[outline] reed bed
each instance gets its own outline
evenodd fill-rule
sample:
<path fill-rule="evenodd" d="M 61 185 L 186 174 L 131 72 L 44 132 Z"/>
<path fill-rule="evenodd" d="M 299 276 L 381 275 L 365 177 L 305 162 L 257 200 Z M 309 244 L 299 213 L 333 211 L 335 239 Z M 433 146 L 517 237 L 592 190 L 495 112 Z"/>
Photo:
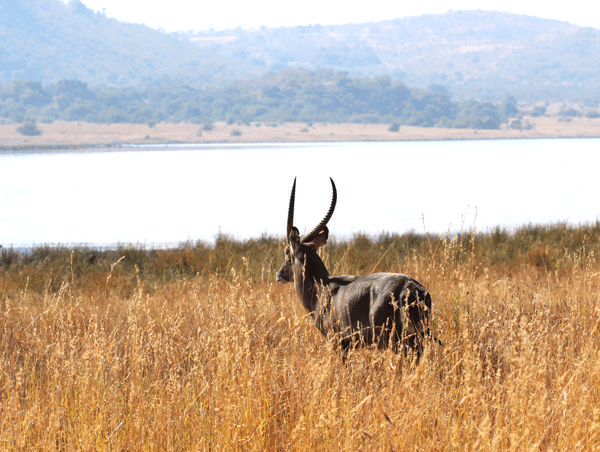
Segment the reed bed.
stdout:
<path fill-rule="evenodd" d="M 322 338 L 289 285 L 276 284 L 273 275 L 283 255 L 283 241 L 268 237 L 241 243 L 221 236 L 213 246 L 191 242 L 173 250 L 146 250 L 130 246 L 111 251 L 42 247 L 24 254 L 2 247 L 0 266 L 0 449 L 5 450 L 196 450 L 204 451 L 353 450 L 598 450 L 600 446 L 600 262 L 600 225 L 572 227 L 566 225 L 526 226 L 510 232 L 501 228 L 482 233 L 471 231 L 454 236 L 401 235 L 357 236 L 346 242 L 331 242 L 322 252 L 331 273 L 403 272 L 414 276 L 432 292 L 434 307 L 430 326 L 445 345 L 429 344 L 419 364 L 409 355 L 370 349 L 352 350 L 345 366 L 331 343 Z"/>

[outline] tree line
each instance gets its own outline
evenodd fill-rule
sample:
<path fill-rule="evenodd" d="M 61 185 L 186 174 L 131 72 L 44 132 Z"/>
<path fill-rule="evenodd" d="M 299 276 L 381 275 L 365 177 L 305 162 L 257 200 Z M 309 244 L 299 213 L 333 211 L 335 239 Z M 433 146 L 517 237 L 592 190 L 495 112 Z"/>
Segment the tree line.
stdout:
<path fill-rule="evenodd" d="M 0 121 L 18 123 L 28 122 L 77 121 L 97 123 L 147 123 L 170 122 L 207 123 L 219 121 L 248 124 L 252 122 L 280 123 L 287 122 L 313 122 L 396 123 L 413 126 L 488 129 L 497 129 L 518 113 L 515 97 L 507 96 L 499 103 L 474 101 L 453 101 L 445 91 L 434 85 L 426 90 L 410 87 L 387 76 L 369 77 L 350 77 L 347 72 L 338 72 L 328 69 L 314 71 L 295 69 L 285 69 L 276 73 L 271 72 L 258 79 L 234 82 L 221 87 L 196 88 L 180 84 L 155 84 L 144 88 L 101 86 L 90 87 L 87 83 L 77 80 L 65 80 L 45 85 L 37 81 L 15 80 L 8 86 L 0 86 Z"/>

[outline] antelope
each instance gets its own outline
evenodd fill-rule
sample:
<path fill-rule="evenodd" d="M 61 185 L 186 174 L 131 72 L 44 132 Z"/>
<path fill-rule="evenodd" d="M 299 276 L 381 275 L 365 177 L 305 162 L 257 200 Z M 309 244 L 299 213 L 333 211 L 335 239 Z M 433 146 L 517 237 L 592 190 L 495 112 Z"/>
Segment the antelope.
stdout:
<path fill-rule="evenodd" d="M 417 361 L 422 351 L 425 334 L 429 335 L 428 320 L 431 309 L 431 296 L 424 286 L 410 276 L 396 273 L 375 273 L 364 276 L 331 276 L 317 252 L 327 241 L 329 233 L 327 225 L 334 212 L 337 199 L 337 191 L 334 181 L 330 177 L 333 193 L 330 209 L 320 223 L 310 232 L 301 239 L 298 229 L 293 225 L 296 179 L 293 185 L 289 203 L 284 260 L 276 274 L 277 282 L 284 283 L 293 282 L 301 302 L 306 310 L 311 314 L 318 329 L 325 338 L 336 337 L 344 361 L 350 347 L 374 344 L 381 348 L 391 346 L 396 353 L 401 345 L 406 353 L 408 347 L 415 352 Z M 433 339 L 441 345 L 440 341 Z"/>

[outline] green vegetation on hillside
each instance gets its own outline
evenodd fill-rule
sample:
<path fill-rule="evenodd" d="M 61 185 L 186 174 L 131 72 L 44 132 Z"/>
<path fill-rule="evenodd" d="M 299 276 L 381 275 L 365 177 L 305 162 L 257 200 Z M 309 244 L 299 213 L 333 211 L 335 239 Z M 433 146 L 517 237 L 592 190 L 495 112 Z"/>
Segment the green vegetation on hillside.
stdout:
<path fill-rule="evenodd" d="M 116 86 L 149 84 L 158 82 L 165 83 L 173 79 L 186 82 L 205 83 L 217 73 L 210 68 L 217 66 L 218 62 L 209 50 L 200 48 L 187 40 L 152 29 L 144 25 L 121 22 L 90 10 L 78 0 L 73 0 L 66 4 L 59 0 L 10 0 L 0 2 L 0 83 L 8 84 L 14 79 L 36 80 L 44 83 L 57 82 L 62 79 L 76 79 L 95 84 L 104 84 Z M 231 76 L 223 69 L 222 75 Z"/>
<path fill-rule="evenodd" d="M 600 82 L 599 64 L 600 30 L 580 27 L 567 22 L 499 12 L 478 10 L 474 11 L 455 11 L 367 23 L 332 25 L 316 25 L 269 29 L 205 31 L 180 36 L 194 38 L 206 48 L 221 53 L 225 62 L 235 57 L 239 65 L 250 67 L 252 62 L 263 62 L 265 69 L 277 69 L 290 65 L 312 69 L 324 67 L 347 71 L 354 76 L 374 76 L 387 74 L 410 85 L 424 88 L 433 84 L 442 85 L 458 99 L 489 99 L 498 101 L 508 92 L 529 102 L 569 100 L 597 105 L 600 100 L 598 93 Z"/>
<path fill-rule="evenodd" d="M 184 85 L 158 86 L 144 90 L 128 87 L 117 88 L 104 86 L 90 87 L 85 83 L 77 80 L 62 80 L 55 84 L 43 85 L 39 82 L 16 80 L 9 86 L 0 88 L 0 118 L 19 123 L 25 121 L 49 122 L 57 120 L 103 123 L 127 123 L 186 122 L 199 124 L 223 121 L 243 123 L 258 122 L 317 122 L 398 123 L 427 127 L 434 126 L 487 129 L 495 129 L 518 113 L 515 99 L 508 95 L 501 104 L 473 101 L 455 102 L 443 93 L 411 88 L 386 76 L 374 78 L 351 78 L 347 72 L 294 70 L 289 69 L 274 73 L 270 73 L 259 79 L 235 82 L 224 87 L 199 89 Z"/>
<path fill-rule="evenodd" d="M 91 86 L 131 86 L 145 90 L 149 87 L 184 84 L 197 88 L 222 87 L 236 80 L 246 80 L 288 68 L 303 68 L 314 71 L 329 67 L 335 71 L 347 71 L 350 76 L 375 78 L 388 73 L 394 81 L 421 88 L 434 86 L 460 100 L 471 99 L 501 101 L 507 92 L 526 102 L 573 101 L 596 107 L 600 101 L 600 30 L 579 27 L 565 22 L 491 11 L 458 11 L 360 24 L 322 25 L 252 29 L 214 30 L 168 34 L 143 25 L 121 22 L 87 8 L 78 0 L 12 0 L 0 3 L 0 83 L 8 85 L 15 79 L 41 81 L 44 85 L 62 80 L 79 80 Z"/>

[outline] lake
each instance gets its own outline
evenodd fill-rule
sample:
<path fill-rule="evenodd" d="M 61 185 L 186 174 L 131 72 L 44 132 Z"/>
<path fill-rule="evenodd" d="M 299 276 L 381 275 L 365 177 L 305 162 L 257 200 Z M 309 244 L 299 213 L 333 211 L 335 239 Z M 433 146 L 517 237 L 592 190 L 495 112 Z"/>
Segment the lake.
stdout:
<path fill-rule="evenodd" d="M 440 233 L 476 227 L 481 232 L 497 225 L 513 227 L 528 223 L 568 222 L 574 224 L 596 222 L 600 213 L 597 201 L 600 139 L 528 140 L 249 144 L 142 146 L 49 153 L 0 153 L 0 245 L 20 247 L 41 244 L 83 244 L 108 247 L 117 243 L 133 243 L 148 246 L 169 246 L 187 240 L 212 242 L 219 232 L 241 240 L 266 234 L 284 236 L 290 190 L 295 176 L 297 181 L 295 225 L 301 230 L 311 230 L 327 211 L 331 198 L 330 176 L 334 179 L 338 192 L 337 208 L 329 224 L 332 235 L 343 238 L 360 231 L 375 235 L 383 231 L 401 233 L 409 231 Z"/>

